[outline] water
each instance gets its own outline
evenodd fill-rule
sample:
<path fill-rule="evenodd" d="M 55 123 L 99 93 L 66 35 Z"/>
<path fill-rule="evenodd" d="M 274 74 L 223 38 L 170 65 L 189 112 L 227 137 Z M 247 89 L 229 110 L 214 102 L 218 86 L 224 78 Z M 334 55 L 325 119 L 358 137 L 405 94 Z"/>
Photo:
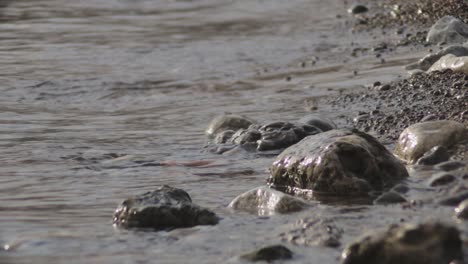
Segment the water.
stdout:
<path fill-rule="evenodd" d="M 258 120 L 296 120 L 305 115 L 316 98 L 345 89 L 359 88 L 368 83 L 390 80 L 402 72 L 401 66 L 419 54 L 390 57 L 383 66 L 376 57 L 350 58 L 351 43 L 368 43 L 374 40 L 352 35 L 348 24 L 336 14 L 346 15 L 346 7 L 340 0 L 248 1 L 93 0 L 71 1 L 43 0 L 1 1 L 0 32 L 0 161 L 0 243 L 6 250 L 0 252 L 0 263 L 212 263 L 239 262 L 236 256 L 262 245 L 280 242 L 279 234 L 303 216 L 342 218 L 347 242 L 363 231 L 352 227 L 356 222 L 384 226 L 393 219 L 365 219 L 366 209 L 341 213 L 340 207 L 319 205 L 311 212 L 286 216 L 259 217 L 226 209 L 226 205 L 238 194 L 264 184 L 272 158 L 236 154 L 223 156 L 211 154 L 203 149 L 206 139 L 203 132 L 210 120 L 220 113 L 231 112 L 245 115 Z M 202 227 L 155 233 L 113 229 L 110 217 L 121 199 L 150 190 L 164 184 L 186 189 L 197 204 L 213 209 L 223 220 L 216 227 Z M 298 255 L 291 263 L 336 263 L 342 249 L 290 246 Z M 163 167 L 135 167 L 135 160 L 162 161 L 214 160 L 213 166 L 194 168 L 181 166 Z M 338 113 L 329 113 L 326 105 L 319 105 L 317 112 L 334 118 Z M 389 209 L 382 208 L 381 216 L 386 216 Z"/>

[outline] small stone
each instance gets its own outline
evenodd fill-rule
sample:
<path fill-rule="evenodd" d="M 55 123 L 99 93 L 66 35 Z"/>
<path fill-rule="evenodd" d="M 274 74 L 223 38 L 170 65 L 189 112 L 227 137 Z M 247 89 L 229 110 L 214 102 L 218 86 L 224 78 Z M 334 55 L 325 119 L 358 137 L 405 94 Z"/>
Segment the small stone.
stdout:
<path fill-rule="evenodd" d="M 314 114 L 310 114 L 305 116 L 298 121 L 302 123 L 319 128 L 321 130 L 324 132 L 327 131 L 337 128 L 336 124 L 330 119 L 327 118 L 319 115 Z"/>
<path fill-rule="evenodd" d="M 435 187 L 439 186 L 446 185 L 455 181 L 456 179 L 456 177 L 454 175 L 450 174 L 442 173 L 444 174 L 437 174 L 432 177 L 430 181 L 430 185 L 431 187 Z"/>
<path fill-rule="evenodd" d="M 360 14 L 364 13 L 368 11 L 368 8 L 365 6 L 360 4 L 356 4 L 354 5 L 350 8 L 348 9 L 348 13 L 353 14 Z"/>
<path fill-rule="evenodd" d="M 464 199 L 454 210 L 455 212 L 455 216 L 460 219 L 467 220 L 468 218 L 468 199 Z"/>
<path fill-rule="evenodd" d="M 378 91 L 387 91 L 391 89 L 391 85 L 387 84 L 383 85 L 377 88 Z"/>
<path fill-rule="evenodd" d="M 269 262 L 277 260 L 287 260 L 292 259 L 293 255 L 293 252 L 286 247 L 282 245 L 271 245 L 273 246 L 268 246 L 254 251 L 241 256 L 241 258 L 254 262 L 259 261 L 265 261 Z"/>
<path fill-rule="evenodd" d="M 398 193 L 393 191 L 389 191 L 384 193 L 380 196 L 374 201 L 374 204 L 384 205 L 388 204 L 401 203 L 407 202 L 407 200 Z"/>
<path fill-rule="evenodd" d="M 441 163 L 436 166 L 436 170 L 437 169 L 445 171 L 451 171 L 456 170 L 463 167 L 467 166 L 466 164 L 460 161 L 448 161 Z"/>
<path fill-rule="evenodd" d="M 425 153 L 422 157 L 417 160 L 416 164 L 423 165 L 433 165 L 446 161 L 450 158 L 447 148 L 443 146 L 435 146 Z"/>

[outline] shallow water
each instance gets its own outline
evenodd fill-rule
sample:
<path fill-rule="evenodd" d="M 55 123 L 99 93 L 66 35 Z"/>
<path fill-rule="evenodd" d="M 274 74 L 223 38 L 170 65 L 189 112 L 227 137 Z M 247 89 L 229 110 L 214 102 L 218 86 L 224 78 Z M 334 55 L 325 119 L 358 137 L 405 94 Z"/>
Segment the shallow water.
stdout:
<path fill-rule="evenodd" d="M 226 209 L 226 205 L 238 194 L 264 184 L 272 158 L 244 154 L 214 155 L 204 149 L 206 141 L 203 131 L 212 118 L 223 112 L 243 114 L 258 120 L 299 120 L 319 97 L 346 89 L 357 89 L 376 80 L 388 81 L 403 73 L 402 66 L 420 55 L 394 55 L 383 64 L 376 57 L 352 58 L 350 43 L 367 43 L 372 41 L 365 37 L 352 35 L 347 24 L 337 14 L 346 15 L 346 6 L 339 0 L 250 1 L 90 0 L 76 1 L 24 0 L 0 2 L 0 92 L 0 158 L 2 165 L 0 172 L 0 244 L 6 249 L 0 252 L 0 263 L 210 263 L 239 262 L 236 256 L 262 245 L 281 242 L 280 234 L 302 217 L 333 218 L 345 229 L 344 242 L 352 240 L 368 226 L 381 227 L 399 220 L 387 217 L 392 214 L 417 219 L 422 212 L 410 214 L 397 207 L 373 208 L 373 217 L 365 217 L 370 207 L 363 206 L 344 212 L 340 206 L 318 204 L 312 211 L 286 216 L 259 217 Z M 121 199 L 150 190 L 164 184 L 186 189 L 197 204 L 211 208 L 223 218 L 219 225 L 155 233 L 113 229 L 110 217 Z M 305 247 L 289 245 L 297 255 L 291 263 L 336 263 L 342 248 Z M 213 166 L 194 168 L 181 166 L 163 167 L 141 167 L 136 161 L 186 160 L 214 160 Z M 316 112 L 335 118 L 339 113 L 330 113 L 327 106 L 318 104 Z"/>

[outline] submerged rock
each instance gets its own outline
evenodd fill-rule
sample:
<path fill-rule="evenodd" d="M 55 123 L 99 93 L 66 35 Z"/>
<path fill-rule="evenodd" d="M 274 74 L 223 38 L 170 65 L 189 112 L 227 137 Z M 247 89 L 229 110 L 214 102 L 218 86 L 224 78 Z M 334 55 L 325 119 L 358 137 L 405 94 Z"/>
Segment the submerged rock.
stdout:
<path fill-rule="evenodd" d="M 436 170 L 437 169 L 444 171 L 451 171 L 459 169 L 464 167 L 468 167 L 468 164 L 464 164 L 466 163 L 460 161 L 452 160 L 453 161 L 448 161 L 441 163 L 436 166 Z"/>
<path fill-rule="evenodd" d="M 268 181 L 274 188 L 282 189 L 293 192 L 295 188 L 311 190 L 315 193 L 333 194 L 343 196 L 366 195 L 373 190 L 383 190 L 392 186 L 400 180 L 409 176 L 403 164 L 392 155 L 386 148 L 370 135 L 356 130 L 342 129 L 344 130 L 332 130 L 306 138 L 299 143 L 288 148 L 281 153 L 270 168 L 271 175 Z"/>
<path fill-rule="evenodd" d="M 304 219 L 300 219 L 291 229 L 284 233 L 280 234 L 282 241 L 291 243 L 295 245 L 306 246 L 314 246 L 337 247 L 341 245 L 340 240 L 344 232 L 343 229 L 335 225 L 335 224 L 331 219 L 306 218 Z"/>
<path fill-rule="evenodd" d="M 206 134 L 211 137 L 215 137 L 218 134 L 224 131 L 229 130 L 237 131 L 239 129 L 243 129 L 248 128 L 252 124 L 256 122 L 246 117 L 232 114 L 226 114 L 217 117 L 211 121 L 206 131 Z"/>
<path fill-rule="evenodd" d="M 400 157 L 400 158 L 409 162 L 414 163 L 425 153 L 435 146 L 443 146 L 447 148 L 466 138 L 466 130 L 464 125 L 454 121 L 443 120 L 439 121 L 432 121 L 414 124 L 415 125 L 410 126 L 403 131 L 400 136 L 394 153 Z"/>
<path fill-rule="evenodd" d="M 298 121 L 301 123 L 316 127 L 323 131 L 323 132 L 338 128 L 337 127 L 336 124 L 331 120 L 322 116 L 313 114 L 312 114 L 305 116 Z"/>
<path fill-rule="evenodd" d="M 214 225 L 218 223 L 219 219 L 214 213 L 207 209 L 205 209 L 193 204 L 189 194 L 183 190 L 164 185 L 164 186 L 154 191 L 145 193 L 125 200 L 119 205 L 114 214 L 113 219 L 113 223 L 118 226 L 126 228 L 151 228 L 157 230 L 169 229 L 185 227 L 192 227 L 198 225 Z"/>
<path fill-rule="evenodd" d="M 456 180 L 456 177 L 454 175 L 445 173 L 441 173 L 443 174 L 437 174 L 431 177 L 431 178 L 429 181 L 429 185 L 432 187 L 436 187 L 446 185 L 452 183 Z"/>
<path fill-rule="evenodd" d="M 446 161 L 450 158 L 450 156 L 446 147 L 442 146 L 435 146 L 425 153 L 422 157 L 418 159 L 416 163 L 420 165 L 433 165 Z"/>
<path fill-rule="evenodd" d="M 322 130 L 315 126 L 309 124 L 284 122 L 280 121 L 263 124 L 254 124 L 250 125 L 246 128 L 239 128 L 237 131 L 231 130 L 232 126 L 228 128 L 224 125 L 220 125 L 220 123 L 224 124 L 225 121 L 217 121 L 215 126 L 210 125 L 210 128 L 206 131 L 218 131 L 214 138 L 213 143 L 220 145 L 223 144 L 222 151 L 231 149 L 237 146 L 239 146 L 248 151 L 262 151 L 281 150 L 298 142 L 307 136 L 323 132 Z M 324 121 L 320 124 L 324 126 L 330 125 Z M 217 128 L 219 126 L 220 126 L 228 130 Z M 240 122 L 237 118 L 236 124 Z M 315 120 L 317 124 L 320 121 Z"/>
<path fill-rule="evenodd" d="M 461 43 L 465 41 L 468 37 L 468 25 L 464 23 L 460 20 L 452 16 L 445 16 L 440 19 L 433 25 L 428 33 L 426 40 L 427 42 L 435 44 L 442 43 Z"/>
<path fill-rule="evenodd" d="M 382 264 L 435 264 L 450 263 L 455 260 L 463 260 L 462 245 L 459 231 L 454 227 L 447 226 L 440 223 L 426 223 L 417 225 L 392 226 L 385 232 L 368 235 L 349 245 L 342 253 L 342 264 L 373 264 L 377 263 Z"/>
<path fill-rule="evenodd" d="M 286 247 L 282 245 L 271 245 L 273 246 L 268 246 L 254 251 L 241 256 L 241 258 L 254 262 L 257 261 L 265 261 L 269 262 L 277 260 L 285 260 L 292 259 L 293 255 L 293 252 Z"/>
<path fill-rule="evenodd" d="M 275 190 L 265 186 L 250 190 L 236 197 L 228 206 L 237 210 L 242 210 L 258 214 L 259 215 L 271 215 L 277 213 L 284 214 L 299 211 L 309 206 L 306 202 L 300 199 Z"/>
<path fill-rule="evenodd" d="M 388 204 L 403 203 L 408 201 L 401 195 L 397 192 L 393 191 L 388 191 L 379 196 L 374 202 L 375 204 L 384 205 Z"/>

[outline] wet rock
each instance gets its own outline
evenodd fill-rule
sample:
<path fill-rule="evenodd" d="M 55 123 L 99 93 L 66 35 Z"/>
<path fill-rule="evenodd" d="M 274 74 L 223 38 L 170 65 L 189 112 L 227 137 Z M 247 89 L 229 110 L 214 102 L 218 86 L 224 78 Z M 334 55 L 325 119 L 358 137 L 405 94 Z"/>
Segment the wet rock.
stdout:
<path fill-rule="evenodd" d="M 446 185 L 455 181 L 456 179 L 455 175 L 443 173 L 441 174 L 437 174 L 433 176 L 430 180 L 430 186 L 435 187 L 439 186 Z"/>
<path fill-rule="evenodd" d="M 157 230 L 171 229 L 185 227 L 192 227 L 198 225 L 214 225 L 218 223 L 219 219 L 213 212 L 193 204 L 189 194 L 183 190 L 164 185 L 164 186 L 154 191 L 145 193 L 125 200 L 119 205 L 114 214 L 113 219 L 113 223 L 118 226 L 126 228 L 151 228 Z"/>
<path fill-rule="evenodd" d="M 460 219 L 467 220 L 468 218 L 468 199 L 464 199 L 454 210 L 455 212 L 455 216 Z"/>
<path fill-rule="evenodd" d="M 270 168 L 271 175 L 268 181 L 273 187 L 291 192 L 298 188 L 312 190 L 316 194 L 332 194 L 342 196 L 367 195 L 369 191 L 389 188 L 402 179 L 408 176 L 406 169 L 390 152 L 373 137 L 365 133 L 355 130 L 344 129 L 340 130 L 332 130 L 306 138 L 299 143 L 288 148 L 281 153 Z"/>
<path fill-rule="evenodd" d="M 332 220 L 326 219 L 308 218 L 301 219 L 288 231 L 280 234 L 282 241 L 291 243 L 295 245 L 304 246 L 314 246 L 337 247 L 341 245 L 340 240 L 344 232 L 343 229 L 339 228 Z"/>
<path fill-rule="evenodd" d="M 437 71 L 442 71 L 448 69 L 449 69 L 455 72 L 460 72 L 466 74 L 468 74 L 468 56 L 466 56 L 458 57 L 451 54 L 449 54 L 442 57 L 437 61 L 429 68 L 428 72 Z"/>
<path fill-rule="evenodd" d="M 398 193 L 394 191 L 388 191 L 379 196 L 374 202 L 375 204 L 384 205 L 388 204 L 403 203 L 408 201 L 402 196 Z"/>
<path fill-rule="evenodd" d="M 215 137 L 219 133 L 226 130 L 231 130 L 236 131 L 239 129 L 244 129 L 248 127 L 255 122 L 248 118 L 242 116 L 231 114 L 227 114 L 216 117 L 212 120 L 209 125 L 206 131 L 206 134 L 211 137 Z"/>
<path fill-rule="evenodd" d="M 447 148 L 443 146 L 435 146 L 425 153 L 422 157 L 417 160 L 416 164 L 423 165 L 433 165 L 446 161 L 450 158 Z"/>
<path fill-rule="evenodd" d="M 394 153 L 402 159 L 414 164 L 421 156 L 435 146 L 443 146 L 448 148 L 466 137 L 466 130 L 463 124 L 454 121 L 443 120 L 439 121 L 434 121 L 419 123 L 410 126 L 403 131 L 400 136 Z"/>
<path fill-rule="evenodd" d="M 452 16 L 445 16 L 440 19 L 433 25 L 428 33 L 426 40 L 427 42 L 435 44 L 442 43 L 463 43 L 468 37 L 468 26 L 460 20 Z"/>
<path fill-rule="evenodd" d="M 447 206 L 455 206 L 462 202 L 463 200 L 468 199 L 468 191 L 463 191 L 463 192 L 451 195 L 451 196 L 444 198 L 439 200 L 439 204 Z"/>
<path fill-rule="evenodd" d="M 446 161 L 448 162 L 444 162 L 437 165 L 436 168 L 437 169 L 445 171 L 451 171 L 456 170 L 463 167 L 467 166 L 468 165 L 463 162 L 459 161 Z"/>
<path fill-rule="evenodd" d="M 271 245 L 273 246 L 268 246 L 254 251 L 244 255 L 240 257 L 242 258 L 253 262 L 258 261 L 265 261 L 269 262 L 277 260 L 285 260 L 292 259 L 293 255 L 293 252 L 286 247 L 282 245 Z"/>
<path fill-rule="evenodd" d="M 348 13 L 353 14 L 360 14 L 364 13 L 368 11 L 368 8 L 366 6 L 359 4 L 354 4 L 353 6 L 348 9 Z"/>
<path fill-rule="evenodd" d="M 246 211 L 260 215 L 271 215 L 277 213 L 283 214 L 300 211 L 309 206 L 306 202 L 300 199 L 283 193 L 264 186 L 245 192 L 234 199 L 228 206 L 234 209 Z"/>
<path fill-rule="evenodd" d="M 394 186 L 391 190 L 395 192 L 403 194 L 408 192 L 409 191 L 409 187 L 406 185 L 402 184 L 398 184 Z"/>
<path fill-rule="evenodd" d="M 372 264 L 376 263 L 383 264 L 436 264 L 449 263 L 454 260 L 463 260 L 462 245 L 459 232 L 456 228 L 439 223 L 427 223 L 416 225 L 405 225 L 401 226 L 393 225 L 385 232 L 368 235 L 349 245 L 342 253 L 342 264 Z"/>
<path fill-rule="evenodd" d="M 214 143 L 217 144 L 222 144 L 226 143 L 232 138 L 235 133 L 233 130 L 226 130 L 217 134 L 214 139 Z"/>
<path fill-rule="evenodd" d="M 323 131 L 323 132 L 337 128 L 336 124 L 331 120 L 327 118 L 318 115 L 314 115 L 313 114 L 305 116 L 299 120 L 300 123 L 304 123 L 304 124 L 316 127 Z"/>
<path fill-rule="evenodd" d="M 295 124 L 287 122 L 275 122 L 267 124 L 258 127 L 258 130 L 261 134 L 261 139 L 257 141 L 257 150 L 262 151 L 281 149 L 288 147 L 298 142 L 307 136 L 314 135 L 322 132 L 323 131 L 314 126 L 302 124 Z"/>
<path fill-rule="evenodd" d="M 434 54 L 431 54 L 427 55 L 421 59 L 417 62 L 406 67 L 407 70 L 412 70 L 419 69 L 425 71 L 429 70 L 434 63 L 435 63 L 441 58 L 446 55 L 451 54 L 457 57 L 466 56 L 468 56 L 468 47 L 459 45 L 454 45 L 446 48 Z"/>

